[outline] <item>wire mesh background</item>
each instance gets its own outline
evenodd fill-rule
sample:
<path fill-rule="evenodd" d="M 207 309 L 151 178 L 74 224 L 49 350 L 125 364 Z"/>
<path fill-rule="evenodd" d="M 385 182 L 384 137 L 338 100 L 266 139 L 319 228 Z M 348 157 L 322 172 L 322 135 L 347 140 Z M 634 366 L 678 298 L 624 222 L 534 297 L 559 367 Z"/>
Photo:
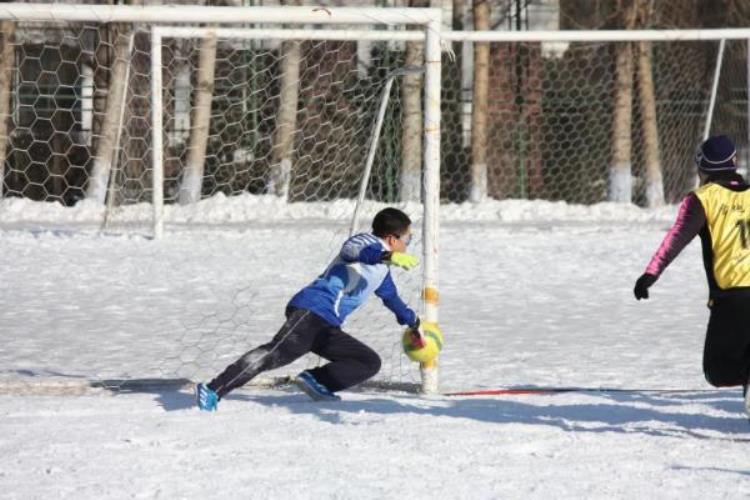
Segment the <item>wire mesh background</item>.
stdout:
<path fill-rule="evenodd" d="M 491 43 L 487 119 L 487 194 L 494 199 L 513 198 L 563 200 L 577 204 L 606 201 L 608 172 L 611 161 L 615 78 L 615 43 L 571 43 L 564 46 L 538 43 Z M 123 27 L 20 25 L 12 42 L 11 93 L 3 194 L 72 205 L 84 198 L 103 133 L 101 128 L 118 40 L 131 34 Z M 299 91 L 288 201 L 325 201 L 356 196 L 379 96 L 389 71 L 405 65 L 404 43 L 306 42 L 301 42 Z M 267 193 L 273 164 L 273 140 L 280 103 L 280 65 L 283 55 L 279 41 L 218 41 L 210 120 L 201 196 Z M 699 42 L 661 42 L 651 44 L 661 165 L 666 201 L 675 202 L 691 188 L 693 152 L 705 123 L 718 47 L 717 41 Z M 120 205 L 151 200 L 151 116 L 149 31 L 137 30 L 129 65 L 123 124 L 113 168 L 113 204 Z M 474 43 L 453 44 L 456 57 L 443 60 L 442 103 L 441 199 L 445 202 L 466 202 L 470 188 L 473 72 L 470 60 Z M 198 40 L 169 40 L 164 43 L 165 202 L 176 202 L 189 148 L 199 52 Z M 747 50 L 745 41 L 729 41 L 725 51 L 712 130 L 731 135 L 740 147 L 741 161 L 747 158 Z M 402 200 L 402 80 L 397 79 L 392 91 L 367 196 L 385 203 Z M 644 204 L 643 162 L 644 132 L 639 91 L 633 86 L 632 171 L 635 181 L 633 202 Z"/>

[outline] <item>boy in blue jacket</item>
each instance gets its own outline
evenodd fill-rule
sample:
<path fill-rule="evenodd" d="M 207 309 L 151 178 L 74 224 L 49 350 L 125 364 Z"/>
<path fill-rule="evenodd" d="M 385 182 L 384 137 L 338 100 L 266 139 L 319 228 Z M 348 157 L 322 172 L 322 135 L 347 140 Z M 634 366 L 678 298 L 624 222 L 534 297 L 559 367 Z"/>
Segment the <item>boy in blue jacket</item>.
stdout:
<path fill-rule="evenodd" d="M 219 400 L 234 389 L 247 383 L 260 373 L 287 365 L 307 353 L 312 352 L 328 360 L 327 364 L 299 373 L 294 382 L 314 400 L 340 400 L 335 393 L 358 384 L 374 376 L 380 370 L 381 360 L 377 353 L 366 345 L 343 331 L 341 327 L 347 316 L 365 302 L 373 291 L 395 315 L 399 324 L 408 326 L 413 332 L 416 344 L 421 339 L 418 316 L 400 298 L 390 272 L 390 264 L 409 270 L 419 264 L 418 258 L 405 252 L 411 238 L 411 221 L 405 213 L 395 208 L 386 208 L 377 213 L 373 221 L 371 234 L 360 234 L 350 237 L 344 244 L 339 254 L 319 277 L 292 297 L 286 308 L 286 321 L 271 341 L 246 353 L 207 384 L 197 384 L 196 397 L 198 407 L 205 411 L 215 411 Z"/>

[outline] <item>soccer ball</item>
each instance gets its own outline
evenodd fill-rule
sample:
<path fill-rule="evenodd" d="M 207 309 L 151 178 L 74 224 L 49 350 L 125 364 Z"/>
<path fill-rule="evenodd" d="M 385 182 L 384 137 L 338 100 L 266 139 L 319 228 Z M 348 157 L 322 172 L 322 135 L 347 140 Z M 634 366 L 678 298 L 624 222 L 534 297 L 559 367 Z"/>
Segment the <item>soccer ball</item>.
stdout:
<path fill-rule="evenodd" d="M 412 338 L 409 330 L 407 328 L 402 337 L 402 345 L 405 353 L 410 360 L 422 363 L 429 363 L 433 361 L 441 351 L 444 341 L 443 335 L 436 323 L 426 322 L 422 322 L 421 325 L 425 345 L 422 347 L 417 347 L 412 344 Z"/>

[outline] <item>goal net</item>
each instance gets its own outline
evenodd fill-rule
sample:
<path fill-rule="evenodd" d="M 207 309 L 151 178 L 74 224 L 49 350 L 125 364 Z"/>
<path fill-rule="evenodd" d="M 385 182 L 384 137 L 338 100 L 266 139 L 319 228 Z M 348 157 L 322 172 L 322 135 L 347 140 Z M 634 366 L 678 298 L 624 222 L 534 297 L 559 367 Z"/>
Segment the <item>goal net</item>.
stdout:
<path fill-rule="evenodd" d="M 193 372 L 192 378 L 208 377 L 250 348 L 268 341 L 283 322 L 283 306 L 293 293 L 322 273 L 350 235 L 369 231 L 373 216 L 385 206 L 399 207 L 412 218 L 415 236 L 408 251 L 423 256 L 422 105 L 424 62 L 423 42 L 385 41 L 375 32 L 370 40 L 336 40 L 337 34 L 232 29 L 155 28 L 151 40 L 162 52 L 152 60 L 157 81 L 153 88 L 166 90 L 153 101 L 164 123 L 164 156 L 156 154 L 154 170 L 164 169 L 166 219 L 174 221 L 173 214 L 204 198 L 210 204 L 221 201 L 258 212 L 254 219 L 258 226 L 277 235 L 278 245 L 265 245 L 273 260 L 248 279 L 246 286 L 219 294 L 225 298 L 186 324 L 177 362 L 179 372 Z M 348 320 L 344 329 L 376 350 L 384 363 L 374 382 L 393 387 L 420 387 L 419 371 L 402 355 L 400 328 L 376 297 Z M 391 270 L 402 296 L 418 313 L 425 314 L 420 295 L 424 278 L 419 270 L 409 273 Z M 262 376 L 260 382 L 293 375 L 302 369 L 324 361 L 313 355 Z M 268 322 L 258 312 L 269 303 L 262 298 L 274 287 L 287 291 L 274 302 L 276 313 Z M 288 276 L 282 272 L 291 266 L 300 269 L 300 275 Z M 304 223 L 294 223 L 295 213 L 309 220 Z M 303 254 L 289 247 L 299 243 Z"/>
<path fill-rule="evenodd" d="M 340 9 L 311 14 L 309 9 L 194 9 L 205 14 L 172 25 L 134 24 L 124 8 L 66 10 L 66 6 L 47 6 L 47 19 L 38 19 L 39 11 L 12 11 L 12 20 L 4 21 L 3 68 L 7 123 L 3 198 L 23 197 L 73 207 L 57 220 L 85 229 L 101 224 L 106 234 L 158 236 L 186 231 L 229 231 L 251 234 L 255 242 L 240 259 L 252 261 L 253 272 L 223 285 L 203 276 L 191 303 L 182 304 L 169 330 L 152 332 L 142 317 L 100 326 L 99 341 L 123 358 L 89 359 L 59 371 L 113 386 L 138 380 L 207 380 L 248 350 L 270 340 L 284 321 L 284 306 L 291 296 L 325 270 L 352 232 L 368 232 L 374 213 L 387 206 L 399 207 L 412 218 L 414 237 L 408 251 L 422 258 L 422 266 L 411 272 L 392 271 L 402 297 L 419 315 L 436 318 L 436 308 L 422 299 L 430 268 L 435 269 L 436 214 L 424 202 L 438 203 L 437 175 L 422 169 L 427 164 L 438 165 L 437 150 L 425 136 L 425 95 L 439 107 L 439 94 L 425 89 L 426 80 L 439 89 L 439 62 L 426 70 L 426 28 L 435 10 Z M 421 386 L 419 368 L 402 355 L 401 328 L 376 297 L 348 321 L 344 329 L 376 350 L 384 362 L 376 383 L 415 388 Z M 181 275 L 180 263 L 158 258 L 154 248 L 121 264 L 139 276 L 160 274 L 167 268 Z M 27 353 L 23 368 L 37 374 L 56 372 L 45 364 L 43 349 Z M 284 378 L 322 361 L 311 356 L 267 376 Z M 196 28 L 192 23 L 209 21 L 217 15 L 215 28 Z M 221 23 L 236 23 L 253 11 L 241 28 L 221 27 Z M 317 30 L 302 29 L 304 20 L 317 23 Z M 433 28 L 433 58 L 438 34 Z M 220 15 L 231 10 L 240 17 Z M 95 19 L 117 20 L 104 24 Z"/>
<path fill-rule="evenodd" d="M 720 39 L 688 39 L 691 34 L 660 32 L 638 39 L 636 33 L 627 41 L 621 32 L 542 32 L 535 34 L 499 32 L 469 33 L 446 33 L 456 56 L 455 63 L 444 63 L 442 86 L 442 196 L 445 201 L 464 202 L 478 191 L 480 200 L 533 199 L 589 204 L 611 201 L 654 207 L 678 202 L 695 184 L 694 151 L 705 133 L 730 135 L 739 146 L 740 163 L 747 164 L 747 40 L 728 39 L 722 52 Z M 718 36 L 704 32 L 703 38 Z"/>

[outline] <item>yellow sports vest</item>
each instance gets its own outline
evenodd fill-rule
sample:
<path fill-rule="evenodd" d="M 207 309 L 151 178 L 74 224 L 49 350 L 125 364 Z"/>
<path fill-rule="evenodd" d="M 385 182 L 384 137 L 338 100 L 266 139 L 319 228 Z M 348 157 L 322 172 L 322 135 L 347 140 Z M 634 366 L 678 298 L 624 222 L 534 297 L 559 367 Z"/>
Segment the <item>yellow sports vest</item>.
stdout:
<path fill-rule="evenodd" d="M 713 261 L 713 272 L 716 282 L 720 289 L 726 289 L 738 287 L 750 287 L 750 190 L 737 192 L 715 183 L 709 183 L 698 188 L 695 192 L 704 209 L 711 241 L 711 249 Z"/>

